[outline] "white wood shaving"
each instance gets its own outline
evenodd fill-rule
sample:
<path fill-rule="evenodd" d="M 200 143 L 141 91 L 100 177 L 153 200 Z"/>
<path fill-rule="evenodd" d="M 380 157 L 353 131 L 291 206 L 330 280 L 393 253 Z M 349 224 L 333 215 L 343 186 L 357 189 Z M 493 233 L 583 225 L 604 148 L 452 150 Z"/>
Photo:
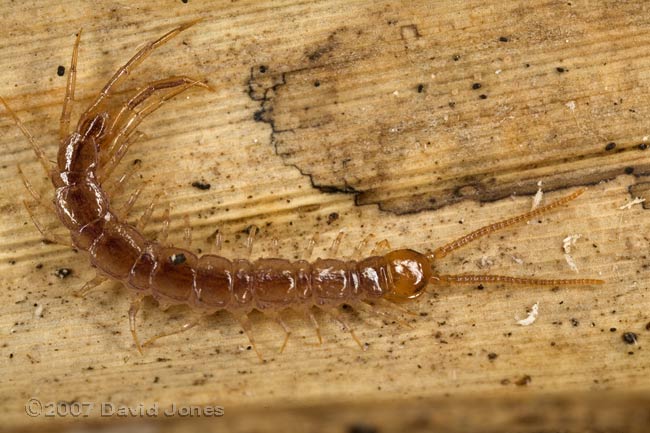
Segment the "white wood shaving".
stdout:
<path fill-rule="evenodd" d="M 574 259 L 570 254 L 572 249 L 575 245 L 577 240 L 581 238 L 582 234 L 574 234 L 566 237 L 563 241 L 564 257 L 571 270 L 577 273 L 579 271 Z"/>
<path fill-rule="evenodd" d="M 577 273 L 579 270 L 575 262 L 575 261 L 571 255 L 566 253 L 565 252 L 564 257 L 571 270 Z"/>
<path fill-rule="evenodd" d="M 542 181 L 537 182 L 538 189 L 533 199 L 531 210 L 535 210 L 540 204 L 542 200 L 543 196 L 542 185 Z"/>
<path fill-rule="evenodd" d="M 581 238 L 582 234 L 574 234 L 566 237 L 563 241 L 563 249 L 566 254 L 570 253 L 573 246 L 575 246 L 577 240 Z"/>
<path fill-rule="evenodd" d="M 485 256 L 482 256 L 479 263 L 478 262 L 478 267 L 482 269 L 490 267 L 494 265 L 494 261 L 489 257 L 484 255 Z"/>
<path fill-rule="evenodd" d="M 646 201 L 646 199 L 644 198 L 636 197 L 635 199 L 619 207 L 619 210 L 631 209 L 631 207 L 637 204 L 640 204 Z"/>
<path fill-rule="evenodd" d="M 44 308 L 42 304 L 38 304 L 35 309 L 34 312 L 34 317 L 37 318 L 41 318 L 43 313 L 43 310 Z"/>
<path fill-rule="evenodd" d="M 536 320 L 538 316 L 539 312 L 539 305 L 540 304 L 536 303 L 532 305 L 531 310 L 526 318 L 518 321 L 516 316 L 515 319 L 519 325 L 524 326 L 528 326 L 534 323 Z"/>
<path fill-rule="evenodd" d="M 524 260 L 517 256 L 513 255 L 511 255 L 512 260 L 516 263 L 520 265 L 524 264 Z"/>

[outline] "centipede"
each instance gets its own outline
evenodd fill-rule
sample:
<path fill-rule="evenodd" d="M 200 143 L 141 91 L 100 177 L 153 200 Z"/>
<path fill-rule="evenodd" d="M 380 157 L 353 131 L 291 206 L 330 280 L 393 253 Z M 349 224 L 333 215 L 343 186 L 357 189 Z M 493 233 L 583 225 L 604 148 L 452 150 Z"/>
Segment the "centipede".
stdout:
<path fill-rule="evenodd" d="M 151 81 L 136 90 L 128 100 L 117 107 L 109 108 L 107 102 L 139 65 L 159 47 L 201 21 L 195 20 L 181 24 L 144 46 L 115 72 L 81 115 L 74 130 L 70 132 L 71 115 L 76 83 L 78 51 L 82 32 L 78 32 L 74 43 L 59 125 L 59 141 L 57 159 L 51 162 L 39 142 L 20 120 L 4 98 L 0 98 L 6 112 L 23 134 L 55 189 L 52 200 L 43 199 L 18 165 L 18 172 L 26 189 L 36 202 L 53 208 L 61 224 L 70 234 L 65 236 L 50 233 L 33 217 L 30 203 L 23 202 L 34 224 L 45 240 L 71 246 L 85 255 L 98 274 L 75 293 L 82 296 L 108 279 L 120 283 L 127 288 L 131 298 L 128 314 L 129 328 L 135 347 L 140 352 L 158 338 L 187 330 L 195 326 L 197 322 L 187 322 L 178 330 L 157 335 L 141 344 L 136 325 L 136 318 L 145 297 L 153 297 L 161 306 L 185 305 L 202 317 L 226 310 L 238 321 L 260 360 L 264 360 L 256 344 L 249 316 L 255 309 L 277 322 L 286 334 L 280 351 L 284 350 L 292 331 L 281 317 L 286 310 L 298 311 L 315 329 L 320 344 L 322 340 L 319 324 L 313 313 L 318 309 L 338 322 L 362 345 L 341 313 L 344 306 L 386 317 L 397 317 L 405 312 L 404 304 L 415 301 L 431 286 L 494 283 L 506 285 L 536 285 L 551 286 L 604 284 L 600 279 L 549 279 L 483 274 L 438 274 L 434 267 L 438 260 L 480 238 L 519 223 L 523 223 L 560 207 L 579 197 L 585 190 L 579 189 L 550 203 L 477 229 L 440 247 L 420 252 L 410 248 L 393 249 L 358 260 L 329 258 L 319 258 L 313 261 L 272 258 L 247 259 L 227 258 L 217 254 L 195 254 L 187 249 L 174 246 L 166 242 L 170 219 L 169 206 L 164 212 L 162 233 L 152 240 L 142 233 L 152 215 L 156 196 L 135 223 L 128 223 L 125 217 L 137 196 L 138 190 L 121 210 L 111 206 L 111 202 L 128 178 L 127 174 L 115 180 L 114 171 L 138 137 L 137 129 L 144 120 L 175 96 L 194 88 L 213 89 L 202 81 L 182 75 Z"/>

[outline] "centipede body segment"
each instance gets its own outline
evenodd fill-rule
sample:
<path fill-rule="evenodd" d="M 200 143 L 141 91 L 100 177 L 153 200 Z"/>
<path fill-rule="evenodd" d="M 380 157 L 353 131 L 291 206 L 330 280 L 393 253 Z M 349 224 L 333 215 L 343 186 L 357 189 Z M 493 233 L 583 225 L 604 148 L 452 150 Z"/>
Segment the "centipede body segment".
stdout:
<path fill-rule="evenodd" d="M 114 182 L 110 190 L 106 186 L 114 171 L 138 136 L 136 131 L 141 122 L 172 98 L 192 88 L 211 88 L 201 81 L 185 76 L 176 76 L 154 81 L 142 88 L 117 109 L 107 108 L 107 102 L 121 84 L 154 50 L 197 22 L 192 20 L 177 27 L 141 48 L 128 62 L 115 73 L 81 116 L 73 132 L 69 133 L 71 108 L 74 98 L 80 31 L 75 41 L 59 128 L 60 142 L 56 163 L 52 165 L 39 144 L 1 97 L 0 101 L 26 137 L 40 163 L 45 169 L 55 188 L 53 206 L 62 225 L 69 231 L 72 244 L 76 249 L 86 252 L 90 262 L 100 274 L 81 289 L 82 294 L 107 278 L 121 282 L 134 296 L 129 312 L 130 328 L 136 347 L 142 350 L 136 331 L 136 316 L 144 296 L 152 296 L 163 305 L 183 304 L 205 315 L 225 309 L 237 318 L 257 352 L 248 316 L 255 308 L 279 322 L 286 334 L 283 349 L 291 331 L 281 318 L 282 310 L 291 309 L 301 312 L 315 328 L 320 342 L 320 330 L 312 312 L 313 307 L 320 308 L 342 324 L 358 340 L 338 311 L 343 304 L 383 314 L 399 309 L 396 304 L 416 300 L 430 284 L 472 284 L 493 282 L 535 285 L 590 285 L 603 283 L 595 279 L 565 279 L 549 280 L 493 275 L 439 275 L 434 272 L 433 263 L 472 241 L 517 223 L 523 222 L 559 207 L 578 197 L 582 189 L 536 210 L 486 226 L 434 250 L 422 253 L 409 249 L 400 249 L 358 260 L 321 259 L 292 261 L 279 258 L 231 259 L 214 254 L 196 255 L 187 249 L 166 245 L 170 209 L 165 210 L 166 225 L 157 240 L 148 239 L 141 233 L 153 211 L 153 202 L 135 224 L 126 223 L 125 218 L 138 195 L 139 189 L 128 201 L 124 210 L 111 207 L 111 196 L 121 190 L 127 179 L 121 178 Z M 19 169 L 21 176 L 31 195 L 40 202 L 40 197 Z M 197 323 L 188 321 L 180 330 L 159 335 L 150 340 L 192 328 Z M 45 236 L 58 242 L 62 239 L 50 236 L 37 226 Z"/>

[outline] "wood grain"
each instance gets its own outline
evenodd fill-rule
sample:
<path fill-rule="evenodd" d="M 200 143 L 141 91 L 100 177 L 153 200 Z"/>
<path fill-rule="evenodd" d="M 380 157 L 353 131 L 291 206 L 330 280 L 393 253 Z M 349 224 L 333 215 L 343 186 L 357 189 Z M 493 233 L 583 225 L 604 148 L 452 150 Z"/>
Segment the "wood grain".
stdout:
<path fill-rule="evenodd" d="M 482 240 L 435 265 L 441 273 L 493 273 L 556 278 L 604 278 L 603 287 L 433 287 L 422 301 L 408 306 L 418 314 L 410 329 L 348 310 L 350 321 L 367 348 L 364 352 L 330 319 L 318 314 L 326 341 L 318 347 L 313 329 L 298 316 L 287 315 L 294 332 L 284 353 L 277 353 L 284 335 L 278 325 L 255 313 L 252 318 L 256 338 L 267 362 L 260 364 L 234 321 L 226 314 L 207 317 L 198 329 L 161 340 L 139 356 L 128 333 L 128 292 L 110 284 L 80 300 L 71 293 L 94 275 L 85 255 L 63 246 L 43 244 L 21 203 L 29 198 L 16 173 L 18 163 L 45 198 L 53 192 L 24 138 L 6 115 L 0 111 L 0 210 L 2 298 L 0 309 L 0 411 L 5 429 L 67 429 L 74 420 L 69 417 L 28 417 L 23 406 L 31 396 L 45 402 L 112 402 L 123 406 L 222 405 L 226 415 L 218 420 L 195 419 L 191 425 L 176 418 L 103 417 L 95 410 L 87 421 L 91 427 L 110 423 L 147 424 L 160 431 L 181 431 L 191 426 L 263 431 L 298 425 L 317 431 L 395 431 L 445 428 L 449 431 L 639 431 L 650 420 L 647 340 L 650 336 L 648 257 L 650 225 L 644 203 L 620 210 L 636 196 L 648 199 L 650 91 L 650 12 L 648 2 L 585 1 L 483 2 L 263 1 L 189 2 L 5 2 L 0 5 L 0 91 L 53 159 L 66 76 L 57 75 L 58 66 L 68 66 L 75 33 L 83 26 L 74 117 L 78 115 L 113 72 L 141 46 L 179 23 L 201 17 L 205 20 L 155 52 L 120 90 L 115 105 L 148 81 L 182 73 L 207 81 L 216 92 L 193 91 L 169 103 L 142 124 L 143 139 L 130 152 L 120 174 L 139 158 L 143 168 L 114 204 L 119 207 L 136 188 L 145 187 L 132 216 L 137 217 L 157 192 L 165 192 L 147 234 L 159 232 L 165 203 L 172 203 L 172 240 L 182 242 L 183 215 L 190 215 L 194 250 L 207 251 L 217 229 L 224 235 L 224 255 L 243 256 L 249 226 L 260 226 L 252 256 L 303 257 L 312 234 L 320 234 L 314 257 L 324 255 L 340 231 L 347 233 L 338 251 L 348 257 L 367 234 L 376 235 L 364 253 L 385 237 L 392 246 L 429 250 L 483 225 L 529 209 L 540 180 L 546 202 L 586 185 L 589 189 L 576 202 L 540 219 Z M 164 312 L 148 301 L 138 320 L 143 337 L 174 328 L 193 313 L 180 307 Z M 581 234 L 571 253 L 579 270 L 572 271 L 563 255 L 563 238 Z M 40 209 L 37 217 L 60 233 L 64 233 L 49 210 Z M 540 315 L 532 326 L 517 325 L 536 302 Z M 206 191 L 192 186 L 194 181 L 211 185 Z M 626 343 L 624 333 L 635 333 L 636 342 Z M 72 270 L 65 279 L 56 275 L 59 269 Z"/>

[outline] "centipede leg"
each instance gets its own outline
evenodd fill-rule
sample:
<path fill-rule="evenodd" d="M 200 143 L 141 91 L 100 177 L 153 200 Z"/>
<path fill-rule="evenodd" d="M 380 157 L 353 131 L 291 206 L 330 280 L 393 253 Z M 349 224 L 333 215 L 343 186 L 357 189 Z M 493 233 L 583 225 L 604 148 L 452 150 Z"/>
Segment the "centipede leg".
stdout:
<path fill-rule="evenodd" d="M 264 362 L 264 359 L 261 354 L 257 348 L 253 334 L 252 330 L 252 326 L 247 314 L 235 314 L 235 317 L 246 334 L 250 343 L 259 358 L 260 362 Z"/>
<path fill-rule="evenodd" d="M 343 330 L 350 333 L 350 334 L 354 340 L 359 346 L 364 352 L 366 349 L 361 342 L 354 331 L 354 330 L 344 318 L 342 317 L 340 312 L 334 309 L 330 308 L 326 308 L 320 307 L 324 312 L 330 316 L 341 325 Z"/>
<path fill-rule="evenodd" d="M 132 165 L 129 166 L 124 174 L 117 180 L 109 185 L 104 189 L 108 197 L 112 198 L 121 193 L 126 183 L 141 169 L 142 165 L 141 160 L 135 160 Z M 131 141 L 136 141 L 145 134 L 141 133 Z"/>
<path fill-rule="evenodd" d="M 31 183 L 27 178 L 22 170 L 20 165 L 17 165 L 17 170 L 23 184 L 23 185 L 34 199 L 36 201 L 40 204 L 42 204 L 43 200 L 41 196 L 35 189 Z"/>
<path fill-rule="evenodd" d="M 108 158 L 103 160 L 100 164 L 97 175 L 102 182 L 106 180 L 117 166 L 124 156 L 133 141 L 127 140 L 144 119 L 161 107 L 166 101 L 178 95 L 188 89 L 194 86 L 201 86 L 205 87 L 204 83 L 196 82 L 183 85 L 161 97 L 156 101 L 146 106 L 141 111 L 134 111 L 121 126 L 119 130 L 114 135 L 107 149 L 115 149 Z"/>
<path fill-rule="evenodd" d="M 184 226 L 183 239 L 184 247 L 188 249 L 191 247 L 192 241 L 192 228 L 190 222 L 190 218 L 188 214 L 185 214 L 183 218 L 184 222 Z"/>
<path fill-rule="evenodd" d="M 283 329 L 285 333 L 285 337 L 282 345 L 280 349 L 279 353 L 283 353 L 284 350 L 292 333 L 292 331 L 289 327 L 283 320 L 277 312 L 265 312 L 266 315 L 276 321 Z"/>
<path fill-rule="evenodd" d="M 84 298 L 87 294 L 103 285 L 109 278 L 102 275 L 96 275 L 95 277 L 88 281 L 79 289 L 73 292 L 73 296 L 78 297 Z"/>
<path fill-rule="evenodd" d="M 252 225 L 248 227 L 248 235 L 247 237 L 245 246 L 246 246 L 247 255 L 249 259 L 252 254 L 253 247 L 255 238 L 258 232 L 259 232 L 259 228 L 256 225 Z"/>
<path fill-rule="evenodd" d="M 318 344 L 320 345 L 323 343 L 320 326 L 312 311 L 308 309 L 308 310 L 305 311 L 305 315 L 307 319 L 312 325 L 316 333 L 318 340 Z"/>
<path fill-rule="evenodd" d="M 357 302 L 351 305 L 354 308 L 381 319 L 385 319 L 389 321 L 397 323 L 402 326 L 408 328 L 412 329 L 413 327 L 406 321 L 400 317 L 393 314 L 387 311 L 378 309 L 374 306 L 364 302 Z"/>
<path fill-rule="evenodd" d="M 136 223 L 136 227 L 138 231 L 142 231 L 146 225 L 149 221 L 153 213 L 156 204 L 159 199 L 161 194 L 156 194 L 150 203 Z"/>
<path fill-rule="evenodd" d="M 129 326 L 131 334 L 137 349 L 142 356 L 143 354 L 142 347 L 140 343 L 137 335 L 136 324 L 136 316 L 138 312 L 141 307 L 142 301 L 144 297 L 143 295 L 137 295 L 132 301 L 128 312 L 129 320 Z"/>
<path fill-rule="evenodd" d="M 121 109 L 115 116 L 111 124 L 107 129 L 106 136 L 111 136 L 115 130 L 116 126 L 121 124 L 125 114 L 135 112 L 135 108 L 142 104 L 158 92 L 169 89 L 186 85 L 189 87 L 196 86 L 202 87 L 212 91 L 214 90 L 209 86 L 195 79 L 185 76 L 176 76 L 152 82 L 135 94 L 129 101 L 122 105 Z M 104 150 L 107 154 L 111 154 L 115 150 L 112 146 Z M 111 141 L 111 145 L 116 145 L 115 141 Z"/>
<path fill-rule="evenodd" d="M 142 342 L 142 347 L 149 346 L 157 340 L 161 338 L 173 335 L 179 334 L 195 327 L 201 322 L 201 318 L 195 320 L 184 323 L 181 327 L 173 331 L 165 332 L 156 335 L 148 339 L 143 343 Z"/>
<path fill-rule="evenodd" d="M 270 256 L 275 256 L 275 257 L 279 256 L 279 241 L 277 237 L 273 237 L 272 240 L 270 250 Z"/>
<path fill-rule="evenodd" d="M 109 97 L 116 86 L 117 86 L 141 63 L 157 48 L 164 44 L 182 32 L 202 20 L 198 19 L 184 23 L 173 29 L 157 39 L 148 43 L 142 48 L 118 70 L 114 74 L 83 115 L 81 119 L 87 119 L 94 113 L 98 111 L 105 98 Z"/>
<path fill-rule="evenodd" d="M 110 167 L 109 170 L 101 170 L 101 166 L 98 176 L 102 185 L 107 182 L 110 176 L 124 156 L 129 148 L 139 140 L 146 136 L 146 134 L 136 131 L 136 137 L 129 137 L 122 145 L 122 152 L 117 159 L 115 164 Z M 136 165 L 135 170 L 128 170 L 127 172 L 111 185 L 107 186 L 106 190 L 109 197 L 113 197 L 121 192 L 123 186 L 135 172 L 139 168 L 140 164 L 139 162 L 134 165 Z"/>
<path fill-rule="evenodd" d="M 72 246 L 72 245 L 69 239 L 63 236 L 52 233 L 48 233 L 42 225 L 34 215 L 31 209 L 26 201 L 23 201 L 23 204 L 28 213 L 31 220 L 33 224 L 39 232 L 45 241 L 65 246 Z"/>
<path fill-rule="evenodd" d="M 372 250 L 371 255 L 377 255 L 381 253 L 382 252 L 390 250 L 391 248 L 389 241 L 385 238 L 384 240 L 377 242 L 374 249 Z"/>
<path fill-rule="evenodd" d="M 387 309 L 398 311 L 398 312 L 412 316 L 418 316 L 419 314 L 404 307 L 396 303 L 391 302 L 384 298 L 379 298 L 372 301 L 375 302 L 374 303 Z"/>
<path fill-rule="evenodd" d="M 134 191 L 129 197 L 126 203 L 117 212 L 121 220 L 126 220 L 128 217 L 135 203 L 141 194 L 144 187 L 137 187 Z"/>
<path fill-rule="evenodd" d="M 375 235 L 373 234 L 369 234 L 361 240 L 355 248 L 352 256 L 356 258 L 361 256 L 362 252 L 367 246 L 371 239 L 375 237 Z"/>
<path fill-rule="evenodd" d="M 160 244 L 163 245 L 166 243 L 168 236 L 169 232 L 170 220 L 170 213 L 171 203 L 168 201 L 162 217 L 162 228 L 159 234 L 157 239 Z"/>
<path fill-rule="evenodd" d="M 47 231 L 38 220 L 33 213 L 27 202 L 23 200 L 23 203 L 33 223 L 37 229 L 43 236 L 45 240 L 59 244 L 69 246 L 70 244 L 66 238 L 50 233 L 48 235 Z M 20 165 L 17 166 L 19 175 L 24 186 L 32 196 L 38 205 L 53 213 L 56 212 L 55 211 L 51 203 L 44 203 L 41 196 L 34 188 L 21 169 Z"/>
<path fill-rule="evenodd" d="M 211 252 L 215 254 L 219 253 L 221 251 L 222 245 L 223 237 L 220 230 L 216 229 L 214 233 L 214 242 L 211 243 Z"/>
<path fill-rule="evenodd" d="M 81 28 L 77 34 L 73 49 L 72 57 L 67 79 L 66 90 L 63 102 L 62 111 L 60 121 L 59 136 L 62 143 L 68 137 L 69 131 L 70 118 L 76 83 L 78 50 L 82 31 Z"/>
<path fill-rule="evenodd" d="M 319 235 L 318 233 L 314 233 L 314 234 L 310 240 L 309 239 L 306 256 L 306 260 L 308 260 L 312 258 L 314 248 L 319 239 Z"/>
<path fill-rule="evenodd" d="M 53 167 L 45 155 L 45 154 L 40 145 L 22 122 L 17 116 L 15 112 L 12 110 L 4 99 L 5 98 L 0 97 L 0 103 L 2 103 L 16 125 L 27 139 L 31 146 L 33 151 L 44 170 L 48 178 Z"/>
<path fill-rule="evenodd" d="M 335 257 L 337 255 L 338 249 L 342 240 L 345 236 L 345 233 L 341 231 L 338 234 L 331 244 L 329 253 L 331 257 Z"/>

